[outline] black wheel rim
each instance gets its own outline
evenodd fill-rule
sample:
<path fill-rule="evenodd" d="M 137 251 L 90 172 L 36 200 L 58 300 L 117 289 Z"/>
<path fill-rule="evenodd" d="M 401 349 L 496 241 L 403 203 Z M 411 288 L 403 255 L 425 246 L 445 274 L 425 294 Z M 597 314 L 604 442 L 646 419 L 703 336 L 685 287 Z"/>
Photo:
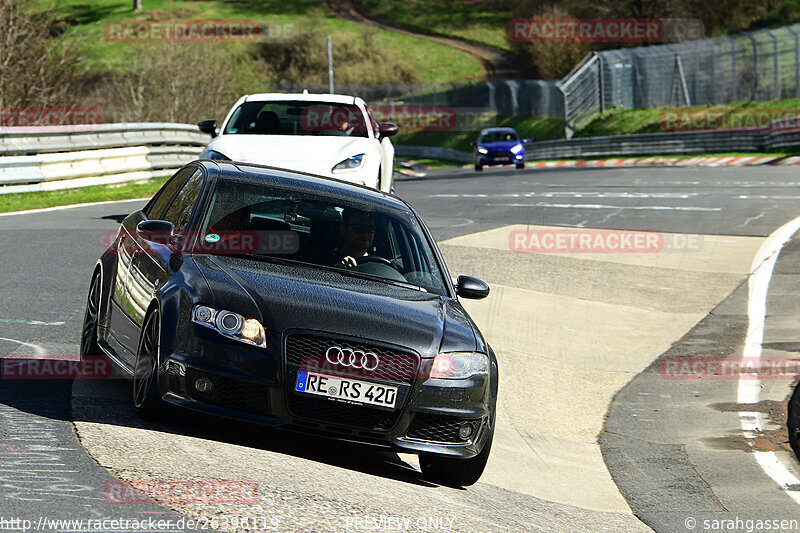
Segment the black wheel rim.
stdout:
<path fill-rule="evenodd" d="M 98 355 L 93 353 L 96 341 L 98 314 L 99 314 L 100 292 L 100 278 L 98 275 L 92 283 L 87 301 L 87 305 L 81 339 L 81 355 Z"/>
<path fill-rule="evenodd" d="M 158 357 L 159 327 L 158 314 L 155 312 L 149 316 L 140 341 L 140 347 L 137 356 L 134 371 L 133 391 L 134 397 L 134 403 L 137 408 L 143 406 L 149 396 L 155 374 Z"/>

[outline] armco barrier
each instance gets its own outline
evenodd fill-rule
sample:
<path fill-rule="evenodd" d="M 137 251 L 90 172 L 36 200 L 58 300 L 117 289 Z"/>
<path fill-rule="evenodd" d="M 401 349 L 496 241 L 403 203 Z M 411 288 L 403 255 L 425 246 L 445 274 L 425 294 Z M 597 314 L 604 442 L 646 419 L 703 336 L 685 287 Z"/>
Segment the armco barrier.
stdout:
<path fill-rule="evenodd" d="M 200 132 L 195 125 L 162 123 L 129 123 L 59 129 L 54 128 L 25 131 L 0 128 L 0 194 L 74 188 L 95 185 L 110 184 L 168 176 L 187 162 L 196 159 L 209 140 L 208 135 Z"/>
<path fill-rule="evenodd" d="M 539 141 L 526 144 L 526 161 L 579 158 L 662 155 L 688 155 L 739 152 L 755 153 L 800 146 L 800 129 L 774 129 L 731 130 L 714 130 L 658 133 L 576 138 L 566 140 Z M 422 146 L 396 146 L 396 155 L 403 157 L 434 158 L 469 163 L 473 161 L 473 153 L 446 148 Z"/>
<path fill-rule="evenodd" d="M 526 160 L 597 157 L 660 155 L 684 155 L 735 152 L 761 152 L 772 149 L 779 149 L 800 146 L 800 130 L 757 130 L 724 131 L 718 130 L 640 134 L 617 136 L 575 138 L 567 140 L 543 141 L 526 144 Z"/>
<path fill-rule="evenodd" d="M 210 138 L 191 124 L 136 123 L 95 126 L 91 131 L 10 131 L 0 128 L 0 194 L 61 189 L 106 184 L 168 176 L 184 164 L 196 158 Z M 771 129 L 694 131 L 579 138 L 529 143 L 526 147 L 526 161 L 577 158 L 718 153 L 731 152 L 756 152 L 800 146 L 800 130 L 775 126 Z M 442 147 L 397 145 L 395 153 L 398 158 L 434 158 L 470 163 L 474 160 L 471 152 Z"/>

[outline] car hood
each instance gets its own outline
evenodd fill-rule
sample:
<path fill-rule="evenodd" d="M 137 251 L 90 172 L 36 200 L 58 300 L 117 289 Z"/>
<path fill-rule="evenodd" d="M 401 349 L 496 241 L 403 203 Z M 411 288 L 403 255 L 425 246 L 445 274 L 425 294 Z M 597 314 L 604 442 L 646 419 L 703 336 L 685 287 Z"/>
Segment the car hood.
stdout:
<path fill-rule="evenodd" d="M 476 349 L 477 343 L 472 321 L 458 301 L 450 298 L 341 274 L 334 271 L 291 265 L 276 264 L 230 256 L 195 256 L 195 261 L 208 282 L 212 292 L 215 306 L 259 318 L 270 333 L 282 335 L 290 329 L 324 332 L 383 342 L 412 349 L 423 356 L 432 356 L 441 351 L 468 351 Z"/>
<path fill-rule="evenodd" d="M 376 140 L 363 137 L 333 136 L 252 135 L 230 134 L 217 136 L 205 149 L 220 152 L 232 160 L 291 169 L 326 176 L 333 176 L 331 169 L 337 163 L 362 152 L 369 157 L 374 157 L 379 146 Z M 337 178 L 345 174 L 336 174 Z"/>

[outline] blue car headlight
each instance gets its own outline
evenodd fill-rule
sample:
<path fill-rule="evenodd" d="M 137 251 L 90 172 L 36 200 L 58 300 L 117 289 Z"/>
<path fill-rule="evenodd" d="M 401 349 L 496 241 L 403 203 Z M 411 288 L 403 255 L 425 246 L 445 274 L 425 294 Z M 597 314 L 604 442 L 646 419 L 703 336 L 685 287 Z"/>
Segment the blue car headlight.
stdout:
<path fill-rule="evenodd" d="M 230 160 L 230 158 L 219 152 L 213 150 L 209 150 L 207 154 L 207 158 L 211 160 Z"/>
<path fill-rule="evenodd" d="M 516 154 L 521 152 L 525 149 L 524 148 L 522 144 L 517 144 L 511 148 L 511 152 Z"/>
<path fill-rule="evenodd" d="M 362 167 L 364 163 L 365 158 L 365 154 L 361 153 L 353 156 L 338 163 L 332 167 L 331 171 L 334 173 L 344 171 L 350 171 L 355 170 Z"/>
<path fill-rule="evenodd" d="M 488 152 L 488 150 L 486 148 L 482 147 L 478 147 L 477 151 L 481 154 L 487 154 Z"/>
<path fill-rule="evenodd" d="M 215 330 L 223 336 L 242 342 L 261 347 L 266 347 L 266 337 L 264 328 L 258 320 L 251 318 L 246 318 L 239 314 L 225 310 L 219 310 L 203 305 L 197 305 L 193 307 L 192 321 L 198 324 Z"/>

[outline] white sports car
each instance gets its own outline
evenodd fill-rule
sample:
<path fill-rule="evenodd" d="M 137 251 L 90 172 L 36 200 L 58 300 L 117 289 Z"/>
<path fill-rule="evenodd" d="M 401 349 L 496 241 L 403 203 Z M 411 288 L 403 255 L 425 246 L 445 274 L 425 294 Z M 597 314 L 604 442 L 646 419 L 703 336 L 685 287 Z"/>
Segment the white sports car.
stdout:
<path fill-rule="evenodd" d="M 395 124 L 376 122 L 364 101 L 359 97 L 325 94 L 303 94 L 268 93 L 243 96 L 233 107 L 218 130 L 216 120 L 205 120 L 197 124 L 200 130 L 211 135 L 213 139 L 201 153 L 201 159 L 227 159 L 301 171 L 365 185 L 386 192 L 391 192 L 393 183 L 394 148 L 388 138 L 399 130 Z"/>

